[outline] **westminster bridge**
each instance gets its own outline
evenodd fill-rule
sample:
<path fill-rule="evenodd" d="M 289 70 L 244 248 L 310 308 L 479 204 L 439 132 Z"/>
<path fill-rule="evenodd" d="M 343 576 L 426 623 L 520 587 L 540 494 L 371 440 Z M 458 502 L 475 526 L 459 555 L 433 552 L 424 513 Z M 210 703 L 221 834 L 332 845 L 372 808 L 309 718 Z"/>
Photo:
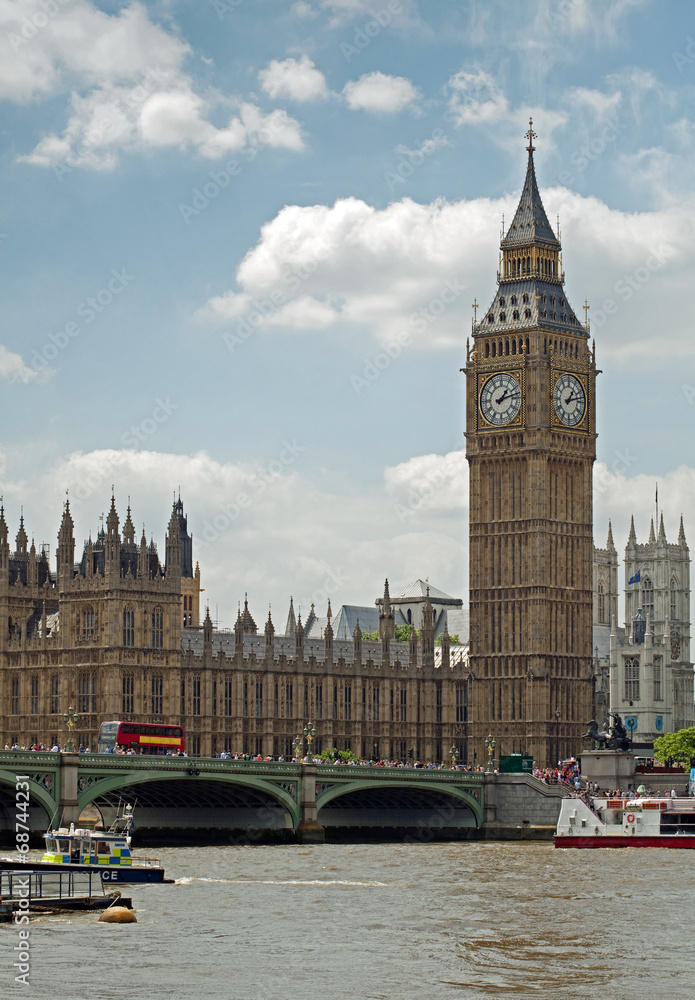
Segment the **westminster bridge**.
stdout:
<path fill-rule="evenodd" d="M 136 803 L 135 822 L 138 836 L 152 840 L 207 836 L 215 840 L 252 841 L 271 836 L 321 841 L 325 835 L 409 832 L 417 839 L 479 837 L 547 836 L 557 821 L 563 789 L 545 785 L 529 775 L 500 775 L 466 771 L 322 764 L 302 764 L 185 757 L 149 757 L 103 754 L 77 754 L 23 751 L 0 751 L 0 833 L 7 843 L 14 838 L 18 780 L 28 783 L 30 829 L 38 835 L 51 825 L 75 823 L 89 806 L 98 809 L 106 826 L 110 824 L 120 802 Z"/>

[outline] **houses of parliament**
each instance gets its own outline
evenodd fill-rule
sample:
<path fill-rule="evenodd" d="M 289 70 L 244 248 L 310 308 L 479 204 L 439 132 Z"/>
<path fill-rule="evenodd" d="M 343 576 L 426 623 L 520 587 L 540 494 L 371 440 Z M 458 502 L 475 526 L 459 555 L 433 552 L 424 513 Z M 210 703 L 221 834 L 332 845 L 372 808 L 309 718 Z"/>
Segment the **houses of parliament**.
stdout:
<path fill-rule="evenodd" d="M 628 556 L 632 575 L 646 559 L 652 588 L 647 630 L 630 632 L 640 598 L 631 596 L 623 635 L 617 629 L 617 560 L 611 536 L 606 551 L 593 546 L 592 474 L 596 439 L 596 359 L 587 327 L 578 320 L 565 294 L 560 238 L 548 222 L 535 177 L 533 126 L 529 127 L 527 173 L 516 214 L 501 241 L 497 287 L 489 308 L 475 322 L 466 354 L 465 440 L 470 473 L 469 509 L 470 628 L 468 645 L 451 645 L 446 606 L 459 603 L 441 595 L 441 607 L 428 587 L 417 599 L 417 624 L 408 642 L 396 642 L 396 625 L 415 620 L 403 615 L 405 597 L 390 594 L 388 581 L 377 603 L 378 641 L 366 640 L 357 615 L 351 635 L 336 631 L 330 605 L 323 619 L 290 616 L 281 632 L 269 616 L 259 629 L 246 601 L 232 630 L 215 629 L 208 612 L 201 622 L 201 577 L 181 499 L 175 500 L 167 526 L 163 560 L 153 540 L 137 539 L 129 505 L 122 526 L 114 496 L 105 523 L 76 559 L 74 525 L 68 500 L 60 521 L 55 569 L 29 539 L 22 518 L 13 544 L 0 506 L 0 744 L 64 743 L 63 715 L 71 704 L 79 714 L 78 741 L 93 748 L 102 721 L 180 722 L 185 728 L 189 753 L 211 755 L 224 751 L 291 756 L 293 740 L 311 720 L 319 733 L 315 747 L 350 748 L 358 756 L 443 761 L 455 747 L 464 763 L 484 762 L 487 734 L 495 736 L 498 753 L 527 752 L 542 766 L 579 752 L 588 720 L 603 718 L 610 704 L 634 707 L 635 727 L 692 719 L 692 665 L 689 661 L 689 556 L 682 527 L 677 545 L 668 546 L 662 533 L 640 548 L 631 534 Z M 654 699 L 657 691 L 671 699 L 665 712 Z M 604 629 L 602 651 L 595 644 L 595 628 Z M 650 641 L 657 607 L 660 635 Z M 639 713 L 640 689 L 651 707 Z"/>

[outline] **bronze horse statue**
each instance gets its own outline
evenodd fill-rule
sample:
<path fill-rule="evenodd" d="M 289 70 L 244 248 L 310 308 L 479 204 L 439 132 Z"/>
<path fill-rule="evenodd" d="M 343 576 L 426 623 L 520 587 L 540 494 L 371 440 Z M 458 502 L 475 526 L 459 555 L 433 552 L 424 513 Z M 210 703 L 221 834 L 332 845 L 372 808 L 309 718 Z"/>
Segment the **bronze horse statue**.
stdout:
<path fill-rule="evenodd" d="M 610 739 L 610 733 L 606 729 L 599 731 L 597 721 L 592 719 L 588 725 L 588 731 L 582 734 L 582 738 L 585 738 L 593 740 L 597 749 L 607 749 L 607 745 Z"/>

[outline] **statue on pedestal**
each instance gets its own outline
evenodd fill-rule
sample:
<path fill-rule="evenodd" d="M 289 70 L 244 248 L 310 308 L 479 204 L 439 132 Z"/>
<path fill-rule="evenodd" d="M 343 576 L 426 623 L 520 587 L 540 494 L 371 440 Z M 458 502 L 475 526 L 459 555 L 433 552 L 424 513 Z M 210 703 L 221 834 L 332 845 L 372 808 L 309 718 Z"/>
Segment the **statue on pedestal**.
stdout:
<path fill-rule="evenodd" d="M 588 731 L 584 733 L 582 738 L 592 739 L 596 750 L 611 750 L 625 752 L 630 749 L 631 742 L 621 717 L 618 713 L 611 713 L 613 723 L 609 730 L 606 722 L 600 732 L 597 723 L 594 719 L 588 725 Z"/>

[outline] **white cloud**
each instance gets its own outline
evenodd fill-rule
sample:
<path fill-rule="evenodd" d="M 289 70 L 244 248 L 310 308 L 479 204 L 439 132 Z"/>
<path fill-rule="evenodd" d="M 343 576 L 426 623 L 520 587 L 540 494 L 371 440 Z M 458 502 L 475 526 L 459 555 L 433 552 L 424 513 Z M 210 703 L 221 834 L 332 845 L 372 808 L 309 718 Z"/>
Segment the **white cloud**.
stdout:
<path fill-rule="evenodd" d="M 618 89 L 609 94 L 595 89 L 581 88 L 572 88 L 564 96 L 569 104 L 581 109 L 587 109 L 591 111 L 599 118 L 615 113 L 621 104 L 622 94 Z"/>
<path fill-rule="evenodd" d="M 201 312 L 233 331 L 249 322 L 257 329 L 271 326 L 288 331 L 334 329 L 342 335 L 348 327 L 360 326 L 385 345 L 405 340 L 409 348 L 462 346 L 462 332 L 468 328 L 474 294 L 485 309 L 493 296 L 491 270 L 497 261 L 498 233 L 492 220 L 514 213 L 519 195 L 513 194 L 496 200 L 478 199 L 451 203 L 441 200 L 423 206 L 407 198 L 378 210 L 355 198 L 341 199 L 332 206 L 287 206 L 262 228 L 257 244 L 249 250 L 236 271 L 236 287 L 212 297 Z M 595 198 L 585 198 L 562 187 L 542 192 L 548 216 L 561 215 L 569 296 L 580 316 L 585 290 L 593 290 L 590 315 L 601 358 L 611 355 L 635 369 L 671 364 L 672 352 L 691 353 L 693 315 L 691 276 L 695 255 L 690 234 L 695 223 L 695 204 L 650 212 L 630 213 L 614 210 Z M 665 296 L 683 323 L 670 333 L 670 353 L 662 350 L 663 304 Z"/>
<path fill-rule="evenodd" d="M 0 378 L 4 378 L 9 381 L 20 382 L 24 384 L 37 380 L 43 381 L 52 374 L 52 371 L 46 371 L 39 373 L 26 365 L 20 355 L 7 349 L 4 345 L 0 344 Z"/>
<path fill-rule="evenodd" d="M 363 75 L 356 81 L 349 81 L 342 90 L 349 108 L 356 110 L 360 109 L 383 113 L 396 113 L 418 100 L 418 91 L 408 79 L 398 76 L 390 76 L 377 71 Z"/>
<path fill-rule="evenodd" d="M 0 97 L 17 101 L 40 97 L 71 88 L 71 113 L 64 131 L 43 136 L 32 152 L 18 159 L 43 168 L 63 164 L 72 167 L 109 170 L 117 165 L 119 153 L 151 148 L 192 149 L 207 158 L 217 158 L 247 146 L 263 145 L 299 150 L 304 147 L 299 123 L 279 109 L 266 113 L 251 103 L 239 101 L 237 112 L 219 129 L 210 121 L 219 97 L 209 100 L 197 93 L 182 66 L 190 47 L 151 21 L 141 5 L 134 3 L 114 16 L 105 14 L 83 0 L 78 0 L 69 8 L 60 8 L 48 25 L 20 43 L 15 39 L 36 7 L 27 0 L 19 0 L 15 10 L 6 0 L 0 0 L 0 26 L 5 25 L 8 33 L 0 39 Z M 3 62 L 3 45 L 9 61 Z"/>
<path fill-rule="evenodd" d="M 325 77 L 305 54 L 300 60 L 289 58 L 282 62 L 275 60 L 271 61 L 267 68 L 260 71 L 258 75 L 262 88 L 272 99 L 287 98 L 297 101 L 309 101 L 326 98 L 328 94 Z"/>
<path fill-rule="evenodd" d="M 494 123 L 509 115 L 509 105 L 507 99 L 493 77 L 482 70 L 474 73 L 461 70 L 449 79 L 448 86 L 450 93 L 449 108 L 454 117 L 455 123 L 459 125 L 469 124 Z"/>

